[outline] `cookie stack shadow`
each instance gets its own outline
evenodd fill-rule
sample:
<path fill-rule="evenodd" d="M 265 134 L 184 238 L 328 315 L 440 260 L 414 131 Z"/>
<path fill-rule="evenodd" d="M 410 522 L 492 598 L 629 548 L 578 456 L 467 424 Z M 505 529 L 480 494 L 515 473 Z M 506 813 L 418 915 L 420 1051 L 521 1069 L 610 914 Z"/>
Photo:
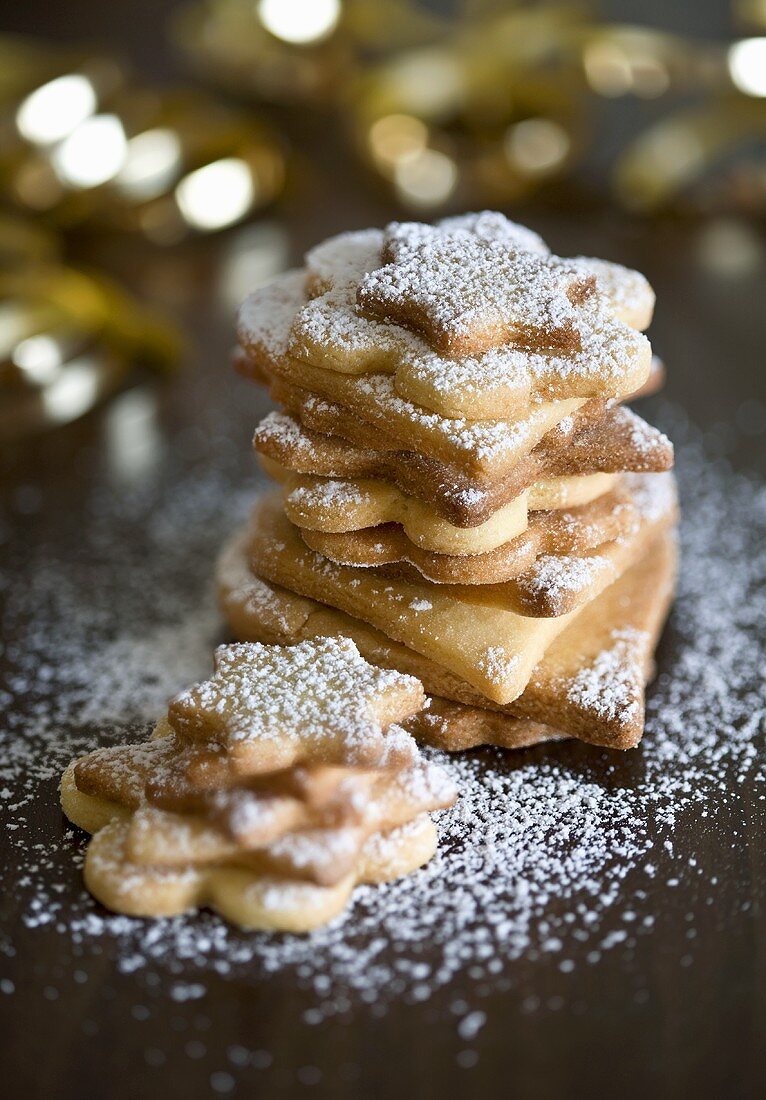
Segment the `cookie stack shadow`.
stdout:
<path fill-rule="evenodd" d="M 419 677 L 432 702 L 409 726 L 418 738 L 452 751 L 486 743 L 512 748 L 568 737 L 620 749 L 636 746 L 644 730 L 644 691 L 675 584 L 677 507 L 671 442 L 625 404 L 660 387 L 663 373 L 643 332 L 651 320 L 655 295 L 641 274 L 591 258 L 559 259 L 535 233 L 492 213 L 447 219 L 435 226 L 407 223 L 330 238 L 307 254 L 305 268 L 285 274 L 250 296 L 240 311 L 236 365 L 242 374 L 267 386 L 282 410 L 269 414 L 256 429 L 254 447 L 278 489 L 258 500 L 249 523 L 222 551 L 218 574 L 219 600 L 238 639 L 287 644 L 324 635 L 350 636 L 368 661 Z"/>

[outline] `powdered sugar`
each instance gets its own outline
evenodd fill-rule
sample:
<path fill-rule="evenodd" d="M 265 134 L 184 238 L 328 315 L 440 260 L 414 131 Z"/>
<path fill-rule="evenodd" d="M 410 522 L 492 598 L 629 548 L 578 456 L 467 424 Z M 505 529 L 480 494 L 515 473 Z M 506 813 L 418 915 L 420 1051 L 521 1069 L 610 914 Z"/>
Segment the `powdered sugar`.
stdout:
<path fill-rule="evenodd" d="M 452 233 L 416 223 L 394 223 L 385 229 L 384 266 L 364 276 L 359 286 L 357 303 L 369 315 L 409 322 L 408 326 L 423 332 L 430 343 L 444 352 L 463 354 L 492 347 L 510 337 L 542 346 L 578 346 L 579 330 L 576 300 L 591 293 L 576 269 L 555 258 L 510 248 L 507 243 L 468 232 Z"/>
<path fill-rule="evenodd" d="M 757 752 L 766 710 L 762 677 L 766 608 L 766 487 L 714 465 L 678 423 L 672 428 L 680 443 L 684 552 L 679 598 L 660 663 L 660 678 L 649 693 L 646 740 L 629 758 L 562 744 L 511 756 L 485 751 L 447 760 L 462 793 L 458 806 L 439 815 L 440 854 L 423 872 L 386 887 L 360 888 L 347 918 L 308 938 L 240 934 L 210 914 L 151 923 L 105 914 L 79 891 L 82 838 L 47 814 L 44 829 L 30 827 L 30 804 L 55 806 L 59 770 L 79 750 L 143 735 L 169 695 L 208 670 L 218 621 L 208 585 L 214 554 L 225 532 L 234 528 L 250 489 L 248 474 L 236 483 L 248 491 L 226 498 L 221 487 L 235 478 L 207 466 L 176 480 L 164 496 L 132 504 L 131 523 L 145 523 L 148 541 L 140 554 L 133 554 L 120 534 L 126 502 L 106 495 L 95 500 L 69 545 L 50 545 L 33 554 L 19 546 L 5 624 L 20 641 L 9 653 L 4 701 L 8 704 L 0 779 L 7 854 L 2 881 L 21 901 L 26 927 L 87 959 L 110 944 L 122 972 L 138 971 L 173 998 L 175 989 L 203 990 L 211 975 L 261 983 L 277 972 L 314 991 L 313 1024 L 353 1003 L 428 999 L 460 972 L 478 997 L 515 978 L 511 961 L 523 955 L 535 967 L 553 959 L 580 967 L 597 964 L 603 951 L 628 949 L 638 936 L 651 935 L 656 915 L 647 898 L 647 883 L 656 878 L 681 882 L 710 882 L 719 868 L 680 860 L 678 845 L 694 854 L 694 834 L 747 796 L 756 799 L 764 776 Z"/>
<path fill-rule="evenodd" d="M 380 255 L 383 242 L 383 231 L 373 228 L 359 231 L 342 233 L 327 239 L 306 252 L 305 260 L 309 278 L 310 287 L 314 294 L 323 293 L 332 288 L 346 284 L 357 284 L 365 274 L 380 265 Z"/>
<path fill-rule="evenodd" d="M 614 631 L 609 646 L 599 653 L 593 664 L 580 670 L 568 692 L 570 701 L 584 709 L 594 709 L 608 720 L 628 724 L 634 716 L 639 705 L 636 699 L 636 671 L 641 667 L 634 654 L 641 652 L 646 636 L 643 632 L 632 629 Z"/>
<path fill-rule="evenodd" d="M 237 322 L 240 339 L 268 361 L 282 357 L 286 352 L 289 333 L 293 318 L 305 299 L 305 274 L 301 269 L 281 274 L 267 285 L 257 290 L 247 297 L 240 308 Z"/>
<path fill-rule="evenodd" d="M 610 564 L 608 559 L 598 554 L 589 553 L 585 554 L 542 555 L 536 558 L 530 570 L 519 579 L 525 591 L 534 596 L 547 596 L 554 605 L 565 596 L 589 589 L 604 569 L 608 569 Z"/>
<path fill-rule="evenodd" d="M 378 758 L 383 750 L 383 733 L 378 713 L 387 692 L 396 691 L 412 695 L 412 709 L 417 710 L 422 699 L 418 682 L 411 677 L 374 668 L 361 658 L 352 640 L 327 638 L 317 642 L 305 642 L 294 646 L 274 648 L 256 643 L 239 643 L 218 647 L 215 656 L 215 675 L 176 696 L 171 705 L 170 721 L 186 737 L 228 745 L 247 743 L 253 751 L 268 742 L 288 743 L 297 756 L 312 758 L 314 754 L 327 753 L 330 746 L 342 751 L 341 761 L 349 763 L 371 756 Z"/>
<path fill-rule="evenodd" d="M 349 509 L 372 507 L 374 502 L 373 494 L 365 489 L 359 482 L 329 478 L 327 479 L 317 479 L 306 485 L 299 485 L 291 489 L 287 495 L 287 501 L 296 508 L 320 509 L 337 518 Z"/>

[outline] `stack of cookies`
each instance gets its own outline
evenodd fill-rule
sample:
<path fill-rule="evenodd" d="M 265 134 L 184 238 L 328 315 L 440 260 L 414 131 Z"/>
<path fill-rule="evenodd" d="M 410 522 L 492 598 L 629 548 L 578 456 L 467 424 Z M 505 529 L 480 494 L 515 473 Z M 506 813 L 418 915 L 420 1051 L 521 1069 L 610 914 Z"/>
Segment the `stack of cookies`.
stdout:
<path fill-rule="evenodd" d="M 176 696 L 149 742 L 98 749 L 70 765 L 61 782 L 62 807 L 71 821 L 94 835 L 85 858 L 85 882 L 92 893 L 109 909 L 136 916 L 167 916 L 207 904 L 241 927 L 306 931 L 333 918 L 345 907 L 357 882 L 382 882 L 411 872 L 429 860 L 436 849 L 436 831 L 428 812 L 452 804 L 456 792 L 441 767 L 422 758 L 413 738 L 398 723 L 412 719 L 427 701 L 415 678 L 369 666 L 350 640 L 325 638 L 287 648 L 242 643 L 218 648 L 214 677 Z"/>
<path fill-rule="evenodd" d="M 241 308 L 237 362 L 240 372 L 266 385 L 283 410 L 268 415 L 255 432 L 255 449 L 280 489 L 259 501 L 248 528 L 222 554 L 218 588 L 231 627 L 241 639 L 286 643 L 323 635 L 346 635 L 376 664 L 418 676 L 433 699 L 416 725 L 418 736 L 451 750 L 486 743 L 512 747 L 568 736 L 616 748 L 634 747 L 643 733 L 645 685 L 674 586 L 676 501 L 671 442 L 622 403 L 659 385 L 661 371 L 642 332 L 652 319 L 654 292 L 641 274 L 599 259 L 554 257 L 539 236 L 496 213 L 447 219 L 435 226 L 407 222 L 331 238 L 307 254 L 305 268 L 287 273 L 252 295 Z"/>

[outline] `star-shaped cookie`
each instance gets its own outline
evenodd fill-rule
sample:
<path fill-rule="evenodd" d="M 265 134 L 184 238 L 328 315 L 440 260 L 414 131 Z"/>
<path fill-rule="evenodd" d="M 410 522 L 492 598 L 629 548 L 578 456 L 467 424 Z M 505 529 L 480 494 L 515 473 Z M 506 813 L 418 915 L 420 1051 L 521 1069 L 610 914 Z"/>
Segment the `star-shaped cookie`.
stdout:
<path fill-rule="evenodd" d="M 358 288 L 357 304 L 368 316 L 391 320 L 423 335 L 435 350 L 454 356 L 475 355 L 511 341 L 532 348 L 579 349 L 578 309 L 595 293 L 596 279 L 559 259 L 528 251 L 494 234 L 485 236 L 468 230 L 452 231 L 416 223 L 392 223 L 384 233 L 383 266 L 365 275 Z"/>
<path fill-rule="evenodd" d="M 228 767 L 241 774 L 255 774 L 294 764 L 306 759 L 328 763 L 361 765 L 377 763 L 386 746 L 383 732 L 388 725 L 404 720 L 423 706 L 425 698 L 418 682 L 411 677 L 370 667 L 361 657 L 351 640 L 327 638 L 315 645 L 300 645 L 283 650 L 276 647 L 240 644 L 219 647 L 215 655 L 214 677 L 182 692 L 171 701 L 168 712 L 169 725 L 185 742 L 217 745 L 225 754 Z"/>

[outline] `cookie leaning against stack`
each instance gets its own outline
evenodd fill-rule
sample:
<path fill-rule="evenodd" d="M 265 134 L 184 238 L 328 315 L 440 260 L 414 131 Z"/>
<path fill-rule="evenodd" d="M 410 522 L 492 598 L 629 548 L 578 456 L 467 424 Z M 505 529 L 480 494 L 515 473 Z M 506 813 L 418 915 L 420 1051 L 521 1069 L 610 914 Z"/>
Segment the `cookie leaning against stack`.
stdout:
<path fill-rule="evenodd" d="M 84 878 L 90 891 L 108 908 L 134 916 L 167 916 L 208 904 L 241 927 L 306 931 L 333 918 L 345 907 L 356 884 L 385 881 L 411 872 L 428 861 L 436 849 L 436 831 L 428 812 L 452 804 L 456 791 L 442 769 L 422 758 L 412 736 L 398 723 L 411 721 L 426 701 L 421 685 L 412 677 L 375 668 L 363 660 L 351 640 L 326 638 L 286 648 L 241 643 L 218 648 L 214 677 L 176 696 L 149 742 L 98 749 L 68 766 L 61 783 L 62 808 L 71 821 L 94 835 L 86 854 Z"/>
<path fill-rule="evenodd" d="M 270 414 L 256 430 L 254 446 L 281 489 L 257 504 L 250 526 L 224 553 L 218 578 L 222 604 L 238 638 L 286 642 L 339 632 L 351 637 L 370 661 L 417 675 L 436 702 L 418 724 L 419 736 L 452 749 L 486 742 L 510 746 L 565 736 L 620 748 L 635 746 L 643 733 L 644 687 L 673 589 L 677 508 L 670 441 L 620 403 L 653 387 L 658 374 L 643 329 L 651 320 L 654 294 L 642 275 L 602 260 L 552 257 L 541 238 L 496 213 L 451 218 L 435 226 L 407 223 L 332 238 L 306 255 L 306 268 L 286 274 L 247 299 L 240 313 L 237 364 L 242 373 L 268 385 L 284 411 Z"/>

